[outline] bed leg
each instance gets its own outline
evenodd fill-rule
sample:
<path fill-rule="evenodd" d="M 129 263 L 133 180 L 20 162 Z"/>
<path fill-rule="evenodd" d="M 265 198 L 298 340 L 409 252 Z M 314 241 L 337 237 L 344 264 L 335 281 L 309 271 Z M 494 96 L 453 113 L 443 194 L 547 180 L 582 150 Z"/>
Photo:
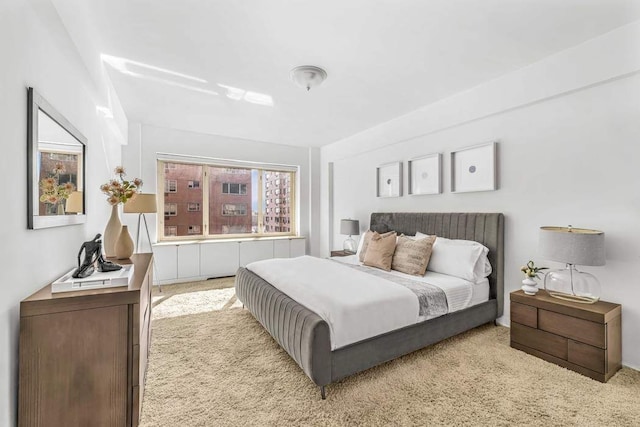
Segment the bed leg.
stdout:
<path fill-rule="evenodd" d="M 494 319 L 493 324 L 494 322 L 494 326 L 498 326 L 498 324 L 497 319 Z"/>
<path fill-rule="evenodd" d="M 246 308 L 245 307 L 244 302 L 242 305 L 242 309 Z"/>
<path fill-rule="evenodd" d="M 321 396 L 322 400 L 326 400 L 326 395 L 325 386 L 320 386 Z"/>

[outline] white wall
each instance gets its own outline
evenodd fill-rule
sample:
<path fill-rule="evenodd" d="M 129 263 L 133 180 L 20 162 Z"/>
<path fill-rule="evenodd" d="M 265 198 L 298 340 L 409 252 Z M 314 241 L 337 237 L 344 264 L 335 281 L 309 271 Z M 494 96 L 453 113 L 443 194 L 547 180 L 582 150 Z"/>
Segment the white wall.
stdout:
<path fill-rule="evenodd" d="M 345 237 L 336 233 L 329 237 L 329 224 L 337 231 L 339 218 L 359 218 L 363 231 L 368 227 L 369 215 L 373 211 L 502 212 L 506 215 L 505 246 L 505 313 L 500 322 L 509 325 L 508 293 L 521 287 L 520 266 L 531 258 L 555 269 L 561 265 L 536 258 L 538 229 L 542 225 L 568 225 L 603 230 L 606 234 L 607 266 L 586 268 L 602 281 L 602 299 L 621 303 L 623 307 L 623 363 L 640 369 L 640 335 L 636 332 L 640 321 L 640 288 L 636 273 L 640 256 L 640 197 L 637 174 L 640 156 L 640 23 L 636 22 L 498 79 L 326 147 L 322 148 L 322 231 L 321 254 L 327 254 L 332 236 L 334 249 L 338 249 Z M 406 160 L 434 152 L 444 153 L 444 194 L 383 199 L 375 198 L 375 166 L 390 161 L 403 161 L 405 166 L 404 183 L 407 189 Z M 499 141 L 499 191 L 457 194 L 450 193 L 450 151 L 488 141 Z M 334 209 L 329 209 L 327 172 L 330 162 L 334 163 Z"/>
<path fill-rule="evenodd" d="M 319 152 L 313 149 L 246 140 L 158 127 L 144 124 L 130 124 L 129 129 L 129 144 L 123 148 L 123 156 L 128 176 L 142 177 L 143 181 L 143 192 L 157 193 L 157 153 L 166 153 L 281 164 L 300 166 L 298 193 L 299 207 L 299 226 L 301 235 L 307 237 L 307 253 L 318 253 L 319 235 L 312 235 L 312 203 L 311 190 L 319 178 L 319 171 L 317 167 L 312 170 L 312 164 L 318 164 Z M 135 237 L 136 215 L 124 215 L 123 224 L 128 224 L 131 234 Z M 152 242 L 157 240 L 157 225 L 155 219 L 148 216 L 149 225 Z"/>
<path fill-rule="evenodd" d="M 0 229 L 0 258 L 3 262 L 0 304 L 0 426 L 16 425 L 18 360 L 19 304 L 21 300 L 75 266 L 77 253 L 81 243 L 103 230 L 110 210 L 97 188 L 111 176 L 111 169 L 119 163 L 121 142 L 111 123 L 96 112 L 96 105 L 107 105 L 105 90 L 96 88 L 60 22 L 55 11 L 47 0 L 3 0 L 0 4 L 0 55 L 2 62 L 0 69 L 0 125 L 3 154 L 0 158 L 0 168 L 3 172 L 5 201 L 0 216 L 3 225 Z M 88 219 L 87 224 L 39 230 L 27 230 L 26 136 L 27 86 L 32 86 L 51 104 L 88 138 L 86 190 Z"/>

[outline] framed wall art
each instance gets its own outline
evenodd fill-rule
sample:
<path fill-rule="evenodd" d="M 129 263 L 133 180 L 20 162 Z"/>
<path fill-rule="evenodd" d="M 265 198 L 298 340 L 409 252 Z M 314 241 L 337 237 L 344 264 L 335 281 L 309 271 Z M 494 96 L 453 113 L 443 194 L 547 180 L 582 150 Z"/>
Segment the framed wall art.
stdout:
<path fill-rule="evenodd" d="M 438 153 L 428 155 L 412 159 L 408 161 L 408 180 L 409 178 L 408 191 L 408 195 L 417 195 L 438 194 L 442 193 L 441 167 L 442 163 L 442 155 Z"/>
<path fill-rule="evenodd" d="M 393 162 L 381 165 L 376 169 L 377 185 L 377 191 L 376 193 L 377 197 L 398 197 L 402 196 L 402 162 Z"/>
<path fill-rule="evenodd" d="M 497 189 L 497 177 L 496 164 L 497 142 L 467 147 L 451 153 L 451 191 L 455 193 L 483 191 L 491 191 Z"/>

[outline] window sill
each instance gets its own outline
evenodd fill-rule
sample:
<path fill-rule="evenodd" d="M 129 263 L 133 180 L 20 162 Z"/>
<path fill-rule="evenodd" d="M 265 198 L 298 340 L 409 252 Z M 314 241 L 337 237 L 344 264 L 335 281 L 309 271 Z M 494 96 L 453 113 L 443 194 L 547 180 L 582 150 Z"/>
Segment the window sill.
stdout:
<path fill-rule="evenodd" d="M 215 239 L 182 240 L 163 241 L 152 244 L 154 247 L 167 246 L 195 245 L 196 244 L 210 244 L 221 243 L 236 242 L 240 243 L 244 242 L 263 241 L 281 240 L 302 239 L 306 238 L 303 236 L 266 236 L 264 237 L 251 237 L 233 238 L 223 239 L 224 238 Z"/>

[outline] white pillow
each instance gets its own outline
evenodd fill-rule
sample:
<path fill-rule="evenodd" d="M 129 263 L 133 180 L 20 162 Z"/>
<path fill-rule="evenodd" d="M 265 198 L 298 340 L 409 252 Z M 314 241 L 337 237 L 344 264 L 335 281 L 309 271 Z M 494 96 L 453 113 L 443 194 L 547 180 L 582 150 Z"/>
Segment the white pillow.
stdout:
<path fill-rule="evenodd" d="M 491 266 L 487 257 L 488 249 L 478 242 L 466 240 L 455 240 L 439 237 L 434 244 L 432 255 L 428 265 L 428 270 L 461 278 L 472 282 L 476 282 L 488 276 L 491 272 Z"/>

